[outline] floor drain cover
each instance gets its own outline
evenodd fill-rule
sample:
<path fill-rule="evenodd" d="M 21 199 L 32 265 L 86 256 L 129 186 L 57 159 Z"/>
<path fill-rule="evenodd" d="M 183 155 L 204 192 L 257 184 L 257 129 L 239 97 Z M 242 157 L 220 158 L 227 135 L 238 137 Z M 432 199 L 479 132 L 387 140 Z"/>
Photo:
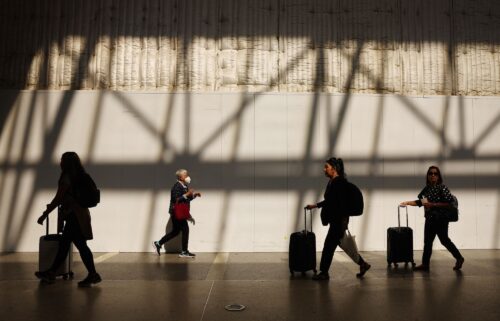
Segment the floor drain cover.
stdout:
<path fill-rule="evenodd" d="M 246 307 L 244 305 L 238 304 L 229 304 L 231 305 L 226 305 L 225 308 L 226 310 L 231 311 L 241 311 L 245 309 Z"/>

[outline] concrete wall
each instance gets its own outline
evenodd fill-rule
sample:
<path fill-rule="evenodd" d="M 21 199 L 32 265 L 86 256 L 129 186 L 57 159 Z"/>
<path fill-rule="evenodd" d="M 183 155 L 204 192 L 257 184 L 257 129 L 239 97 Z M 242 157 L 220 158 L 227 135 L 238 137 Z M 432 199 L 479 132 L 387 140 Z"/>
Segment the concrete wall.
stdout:
<path fill-rule="evenodd" d="M 249 0 L 245 1 L 223 0 L 38 0 L 0 1 L 0 88 L 23 89 L 97 89 L 140 90 L 213 92 L 241 91 L 361 93 L 387 93 L 417 95 L 500 95 L 500 1 L 486 0 Z"/>
<path fill-rule="evenodd" d="M 287 251 L 289 233 L 303 227 L 302 206 L 320 200 L 326 183 L 322 170 L 324 160 L 332 155 L 344 158 L 348 177 L 363 189 L 367 209 L 362 217 L 352 219 L 351 228 L 362 250 L 384 250 L 386 246 L 386 228 L 397 224 L 397 204 L 403 200 L 414 199 L 422 187 L 427 167 L 432 164 L 440 165 L 446 183 L 460 200 L 460 222 L 451 224 L 450 233 L 459 248 L 499 248 L 500 210 L 500 144 L 500 97 L 411 97 L 399 95 L 238 93 L 146 93 L 99 91 L 0 91 L 0 250 L 37 251 L 39 237 L 45 230 L 35 222 L 55 193 L 59 173 L 58 162 L 63 151 L 73 150 L 78 153 L 102 190 L 102 203 L 91 212 L 96 239 L 90 243 L 94 251 L 149 251 L 151 241 L 160 237 L 165 231 L 170 186 L 175 182 L 174 171 L 181 167 L 190 169 L 194 187 L 204 194 L 192 204 L 192 212 L 198 222 L 192 227 L 190 249 L 194 251 Z M 409 215 L 410 225 L 415 231 L 415 248 L 421 248 L 423 243 L 423 209 L 411 208 Z M 314 226 L 320 249 L 326 232 L 315 213 Z"/>

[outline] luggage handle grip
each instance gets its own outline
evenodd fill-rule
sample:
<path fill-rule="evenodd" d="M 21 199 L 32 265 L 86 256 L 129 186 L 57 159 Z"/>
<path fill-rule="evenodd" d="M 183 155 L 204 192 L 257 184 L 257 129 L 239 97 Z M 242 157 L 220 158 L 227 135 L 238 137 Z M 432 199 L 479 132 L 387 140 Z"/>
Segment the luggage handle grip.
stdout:
<path fill-rule="evenodd" d="M 307 214 L 307 210 L 308 210 L 307 206 L 305 207 L 304 208 L 304 230 L 306 235 L 308 233 L 307 226 L 307 219 L 306 221 Z M 311 232 L 313 232 L 312 221 L 312 209 L 309 209 L 311 215 L 310 216 L 310 222 Z"/>
<path fill-rule="evenodd" d="M 401 208 L 405 208 L 406 212 L 406 223 L 407 225 L 405 226 L 409 227 L 408 220 L 408 207 L 405 205 L 398 205 L 398 225 L 399 229 L 401 227 L 400 220 L 400 210 Z"/>

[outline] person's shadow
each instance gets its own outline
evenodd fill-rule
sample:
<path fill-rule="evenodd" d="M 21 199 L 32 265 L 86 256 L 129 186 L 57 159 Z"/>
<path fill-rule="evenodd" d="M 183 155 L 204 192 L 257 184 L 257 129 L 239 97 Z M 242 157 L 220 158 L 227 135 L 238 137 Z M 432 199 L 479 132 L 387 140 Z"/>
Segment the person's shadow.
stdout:
<path fill-rule="evenodd" d="M 163 245 L 164 249 L 166 253 L 180 253 L 182 250 L 182 246 L 181 242 L 182 238 L 182 234 L 181 233 Z M 172 226 L 172 220 L 170 217 L 169 219 L 166 226 L 165 233 L 167 234 L 171 232 L 173 227 Z"/>

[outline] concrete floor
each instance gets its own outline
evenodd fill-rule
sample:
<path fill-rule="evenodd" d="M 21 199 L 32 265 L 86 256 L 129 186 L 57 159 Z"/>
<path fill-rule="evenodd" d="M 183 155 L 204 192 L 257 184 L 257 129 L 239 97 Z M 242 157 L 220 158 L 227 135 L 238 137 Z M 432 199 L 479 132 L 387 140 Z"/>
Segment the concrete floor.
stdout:
<path fill-rule="evenodd" d="M 74 264 L 75 280 L 58 280 L 52 285 L 41 285 L 32 274 L 37 268 L 37 253 L 0 254 L 0 321 L 57 320 L 85 321 L 98 320 L 108 321 L 147 320 L 361 320 L 377 321 L 404 320 L 500 320 L 500 250 L 462 250 L 466 260 L 462 273 L 452 271 L 454 261 L 447 251 L 435 251 L 432 260 L 432 268 L 430 273 L 413 272 L 406 268 L 388 269 L 384 252 L 367 252 L 362 254 L 373 266 L 362 281 L 356 278 L 357 267 L 342 253 L 337 253 L 330 271 L 332 278 L 329 282 L 315 282 L 310 280 L 311 274 L 290 278 L 287 253 L 199 253 L 196 259 L 179 259 L 175 254 L 165 254 L 159 257 L 152 253 L 95 253 L 96 266 L 104 281 L 91 289 L 78 288 L 76 282 L 87 275 L 77 253 Z M 248 307 L 240 312 L 227 312 L 223 306 L 237 302 Z M 418 263 L 422 253 L 415 252 Z"/>

